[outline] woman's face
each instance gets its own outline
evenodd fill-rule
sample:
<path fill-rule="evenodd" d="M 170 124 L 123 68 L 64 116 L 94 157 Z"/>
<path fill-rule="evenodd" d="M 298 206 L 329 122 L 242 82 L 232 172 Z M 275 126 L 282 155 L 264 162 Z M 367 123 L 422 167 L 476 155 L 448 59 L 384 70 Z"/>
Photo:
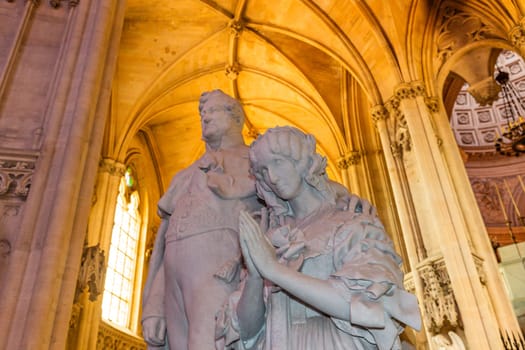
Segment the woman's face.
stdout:
<path fill-rule="evenodd" d="M 259 151 L 257 156 L 258 160 L 258 170 L 262 176 L 262 179 L 267 186 L 280 198 L 284 200 L 293 200 L 300 194 L 303 189 L 304 180 L 303 179 L 303 171 L 301 169 L 297 169 L 295 162 L 284 156 L 272 153 L 264 148 Z"/>

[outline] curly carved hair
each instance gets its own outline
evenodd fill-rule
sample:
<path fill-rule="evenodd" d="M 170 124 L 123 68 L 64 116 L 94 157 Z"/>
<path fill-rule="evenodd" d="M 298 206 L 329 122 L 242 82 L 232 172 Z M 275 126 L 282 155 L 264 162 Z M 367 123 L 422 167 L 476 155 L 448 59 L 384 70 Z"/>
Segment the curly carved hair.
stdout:
<path fill-rule="evenodd" d="M 258 137 L 250 146 L 250 153 L 251 173 L 256 177 L 256 187 L 258 196 L 263 199 L 275 215 L 290 215 L 290 208 L 287 202 L 278 197 L 267 185 L 264 181 L 258 157 L 259 152 L 269 152 L 273 154 L 280 155 L 292 161 L 296 167 L 306 169 L 306 173 L 303 175 L 306 183 L 316 189 L 328 202 L 335 203 L 335 193 L 329 185 L 329 181 L 326 172 L 326 158 L 316 152 L 316 142 L 314 136 L 310 134 L 306 134 L 296 128 L 287 126 L 268 129 L 265 134 Z"/>

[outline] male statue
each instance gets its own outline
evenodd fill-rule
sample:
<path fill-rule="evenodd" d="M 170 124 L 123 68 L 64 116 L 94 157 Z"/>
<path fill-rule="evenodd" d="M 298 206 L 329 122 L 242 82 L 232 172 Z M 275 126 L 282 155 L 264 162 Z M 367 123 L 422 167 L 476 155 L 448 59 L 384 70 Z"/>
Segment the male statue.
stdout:
<path fill-rule="evenodd" d="M 142 322 L 144 338 L 150 349 L 191 350 L 214 350 L 215 314 L 233 291 L 238 287 L 240 267 L 240 249 L 238 239 L 238 218 L 241 210 L 252 211 L 258 209 L 254 180 L 249 173 L 249 149 L 244 143 L 241 133 L 244 121 L 244 112 L 238 101 L 219 90 L 202 93 L 199 102 L 199 110 L 201 119 L 202 137 L 206 144 L 206 152 L 200 159 L 174 176 L 167 191 L 158 202 L 159 214 L 162 220 L 155 242 L 144 293 Z"/>

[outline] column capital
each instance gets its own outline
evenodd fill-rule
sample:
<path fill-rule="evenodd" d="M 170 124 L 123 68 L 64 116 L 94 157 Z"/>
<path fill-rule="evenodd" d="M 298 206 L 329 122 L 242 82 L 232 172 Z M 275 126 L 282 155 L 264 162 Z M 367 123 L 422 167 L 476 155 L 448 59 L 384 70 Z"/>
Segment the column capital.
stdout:
<path fill-rule="evenodd" d="M 6 149 L 0 149 L 0 197 L 15 197 L 24 200 L 27 198 L 32 182 L 33 175 L 35 171 L 36 163 L 38 157 L 38 153 L 27 151 L 10 150 Z"/>
<path fill-rule="evenodd" d="M 100 160 L 99 165 L 99 172 L 106 173 L 107 173 L 113 176 L 117 176 L 121 177 L 124 176 L 126 169 L 126 165 L 110 158 L 104 158 Z"/>
<path fill-rule="evenodd" d="M 343 155 L 339 158 L 337 162 L 337 166 L 340 170 L 344 170 L 349 168 L 349 167 L 353 165 L 357 165 L 360 162 L 362 153 L 359 151 L 351 151 L 348 153 Z"/>

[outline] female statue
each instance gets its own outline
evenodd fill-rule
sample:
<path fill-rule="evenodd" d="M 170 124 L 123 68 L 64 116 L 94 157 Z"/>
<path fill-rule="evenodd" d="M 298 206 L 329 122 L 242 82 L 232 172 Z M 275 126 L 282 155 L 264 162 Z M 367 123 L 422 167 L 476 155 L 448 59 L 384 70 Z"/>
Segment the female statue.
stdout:
<path fill-rule="evenodd" d="M 419 330 L 421 322 L 416 297 L 403 289 L 403 274 L 400 268 L 401 260 L 394 250 L 392 243 L 374 212 L 350 205 L 351 196 L 345 195 L 325 176 L 326 159 L 315 152 L 315 138 L 291 127 L 278 127 L 269 130 L 252 144 L 250 151 L 251 172 L 255 175 L 257 192 L 267 205 L 259 225 L 246 211 L 241 213 L 239 226 L 241 247 L 247 271 L 242 287 L 218 316 L 217 337 L 222 339 L 221 347 L 229 349 L 287 350 L 342 349 L 401 349 L 399 335 L 406 324 Z"/>

